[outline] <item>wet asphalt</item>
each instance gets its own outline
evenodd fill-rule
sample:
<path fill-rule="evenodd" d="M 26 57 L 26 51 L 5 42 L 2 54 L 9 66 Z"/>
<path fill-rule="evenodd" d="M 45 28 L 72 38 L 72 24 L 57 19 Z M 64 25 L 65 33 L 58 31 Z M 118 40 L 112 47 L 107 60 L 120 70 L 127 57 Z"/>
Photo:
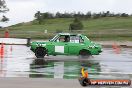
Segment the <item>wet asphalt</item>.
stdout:
<path fill-rule="evenodd" d="M 44 88 L 42 87 L 51 88 L 69 88 L 67 87 L 74 88 L 82 88 L 78 81 L 78 77 L 80 77 L 80 69 L 83 67 L 88 71 L 90 80 L 91 79 L 131 79 L 132 81 L 132 48 L 122 48 L 117 52 L 118 51 L 112 48 L 113 47 L 107 48 L 103 48 L 103 52 L 99 55 L 95 55 L 88 58 L 81 58 L 78 56 L 46 56 L 45 58 L 37 59 L 32 51 L 30 51 L 30 47 L 29 47 L 22 45 L 4 45 L 4 47 L 2 51 L 0 48 L 0 78 L 1 76 L 0 83 L 0 88 L 28 88 Z M 123 87 L 119 86 L 115 87 L 109 86 L 111 87 L 107 87 L 103 86 L 105 87 L 92 87 L 93 88 L 131 88 L 131 86 Z M 87 87 L 90 88 L 92 88 L 91 87 Z"/>
<path fill-rule="evenodd" d="M 47 56 L 43 59 L 37 59 L 32 51 L 30 51 L 30 47 L 29 47 L 22 45 L 4 45 L 4 52 L 0 54 L 0 77 L 17 77 L 36 78 L 50 78 L 55 79 L 53 78 L 70 79 L 77 79 L 80 75 L 80 69 L 83 67 L 87 70 L 89 74 L 89 78 L 94 79 L 132 79 L 132 48 L 120 48 L 120 51 L 117 53 L 115 49 L 111 48 L 103 48 L 103 52 L 99 55 L 95 55 L 88 58 L 81 58 L 78 56 Z"/>

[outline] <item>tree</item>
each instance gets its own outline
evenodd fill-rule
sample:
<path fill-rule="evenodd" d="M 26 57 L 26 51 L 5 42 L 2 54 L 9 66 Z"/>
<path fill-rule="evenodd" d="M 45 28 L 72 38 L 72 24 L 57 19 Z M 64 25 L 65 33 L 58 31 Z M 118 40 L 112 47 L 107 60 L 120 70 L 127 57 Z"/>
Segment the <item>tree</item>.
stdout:
<path fill-rule="evenodd" d="M 92 14 L 93 19 L 96 19 L 100 17 L 100 12 L 99 14 L 97 13 L 93 13 L 93 16 Z"/>
<path fill-rule="evenodd" d="M 59 12 L 57 12 L 55 16 L 57 18 L 61 18 L 62 14 Z"/>
<path fill-rule="evenodd" d="M 35 15 L 35 17 L 39 24 L 42 24 L 43 19 L 42 16 L 41 12 L 39 10 Z"/>
<path fill-rule="evenodd" d="M 91 18 L 92 15 L 90 11 L 88 12 L 87 12 L 85 17 L 87 18 Z"/>
<path fill-rule="evenodd" d="M 69 26 L 69 29 L 70 31 L 75 30 L 82 30 L 84 26 L 83 25 L 81 21 L 80 22 L 79 18 L 76 17 L 73 22 L 73 24 L 72 22 Z"/>
<path fill-rule="evenodd" d="M 4 0 L 0 0 L 0 12 L 5 12 L 9 11 L 9 10 L 6 5 L 6 2 Z"/>
<path fill-rule="evenodd" d="M 8 9 L 4 0 L 0 0 L 0 13 L 3 13 L 9 11 L 9 9 Z M 10 21 L 8 20 L 10 19 L 5 16 L 3 16 L 1 21 L 3 22 L 8 21 Z"/>
<path fill-rule="evenodd" d="M 5 22 L 10 21 L 8 20 L 10 19 L 5 16 L 4 15 L 1 21 L 4 22 Z"/>
<path fill-rule="evenodd" d="M 54 18 L 52 13 L 46 12 L 47 13 L 42 13 L 42 19 L 44 20 L 45 19 L 49 19 Z"/>
<path fill-rule="evenodd" d="M 121 17 L 128 17 L 129 15 L 125 13 L 123 13 L 122 12 Z"/>

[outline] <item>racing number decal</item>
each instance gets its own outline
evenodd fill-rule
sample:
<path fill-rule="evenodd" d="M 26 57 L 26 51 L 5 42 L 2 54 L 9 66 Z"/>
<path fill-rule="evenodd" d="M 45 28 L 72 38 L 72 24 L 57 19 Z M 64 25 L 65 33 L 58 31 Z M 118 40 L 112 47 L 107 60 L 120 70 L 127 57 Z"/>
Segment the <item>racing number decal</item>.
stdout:
<path fill-rule="evenodd" d="M 64 53 L 64 46 L 55 46 L 55 52 Z"/>

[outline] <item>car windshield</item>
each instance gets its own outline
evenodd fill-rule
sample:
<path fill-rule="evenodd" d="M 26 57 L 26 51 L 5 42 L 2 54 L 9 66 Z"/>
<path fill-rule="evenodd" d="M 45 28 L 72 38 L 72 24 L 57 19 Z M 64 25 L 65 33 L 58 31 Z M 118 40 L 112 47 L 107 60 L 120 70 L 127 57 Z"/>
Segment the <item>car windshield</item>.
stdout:
<path fill-rule="evenodd" d="M 51 41 L 55 41 L 58 37 L 58 35 L 55 36 L 55 37 L 50 40 Z"/>
<path fill-rule="evenodd" d="M 87 36 L 84 37 L 88 40 L 89 40 L 87 37 Z"/>

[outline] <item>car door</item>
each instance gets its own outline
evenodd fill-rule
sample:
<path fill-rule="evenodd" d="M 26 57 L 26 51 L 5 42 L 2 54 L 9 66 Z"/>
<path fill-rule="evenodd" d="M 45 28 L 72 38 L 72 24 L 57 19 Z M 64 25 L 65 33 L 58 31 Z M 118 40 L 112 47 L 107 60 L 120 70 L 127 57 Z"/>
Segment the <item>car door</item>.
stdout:
<path fill-rule="evenodd" d="M 68 53 L 68 41 L 65 40 L 66 36 L 64 35 L 59 35 L 61 36 L 57 38 L 59 39 L 55 39 L 57 40 L 53 43 L 54 49 L 54 54 L 57 55 L 67 55 Z"/>
<path fill-rule="evenodd" d="M 84 45 L 82 40 L 80 40 L 80 36 L 72 35 L 74 36 L 70 36 L 70 41 L 68 45 L 68 53 L 71 55 L 78 55 L 83 46 Z M 81 41 L 81 42 L 80 43 L 80 41 Z"/>

